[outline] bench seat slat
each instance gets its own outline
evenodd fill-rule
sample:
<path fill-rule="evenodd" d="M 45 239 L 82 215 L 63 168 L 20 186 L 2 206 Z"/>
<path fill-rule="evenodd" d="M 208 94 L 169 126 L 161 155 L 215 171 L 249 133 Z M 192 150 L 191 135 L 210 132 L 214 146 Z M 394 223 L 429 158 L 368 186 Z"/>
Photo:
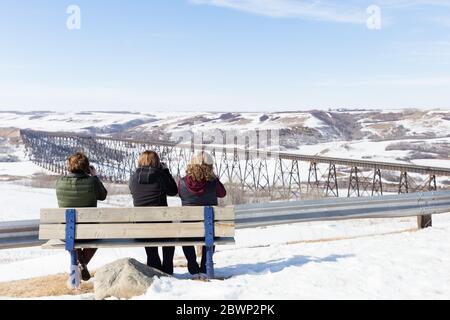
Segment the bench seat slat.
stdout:
<path fill-rule="evenodd" d="M 115 224 L 77 224 L 76 229 L 76 239 L 80 240 L 91 239 L 136 239 L 159 238 L 191 238 L 204 237 L 204 222 L 188 223 L 163 223 Z M 65 224 L 40 224 L 39 240 L 65 239 Z M 215 235 L 218 237 L 234 237 L 235 231 L 235 225 L 233 220 L 229 222 L 215 222 Z"/>
<path fill-rule="evenodd" d="M 170 239 L 162 241 L 158 239 L 153 241 L 146 241 L 124 240 L 103 240 L 91 241 L 75 244 L 75 249 L 102 248 L 119 248 L 152 247 L 182 246 L 191 246 L 204 245 L 205 242 L 204 239 L 195 239 L 193 240 L 189 239 L 185 240 L 181 239 Z M 65 243 L 60 240 L 50 240 L 41 247 L 44 249 L 65 249 Z M 214 241 L 216 245 L 235 245 L 235 242 L 234 238 L 218 238 Z"/>
<path fill-rule="evenodd" d="M 120 223 L 143 222 L 157 222 L 180 221 L 202 221 L 204 218 L 204 211 L 203 207 L 137 207 L 135 208 L 82 208 L 76 209 L 77 213 L 77 223 Z M 66 209 L 41 209 L 41 224 L 52 224 L 65 223 L 65 213 Z M 215 221 L 226 221 L 235 219 L 234 207 L 214 207 L 215 217 Z"/>

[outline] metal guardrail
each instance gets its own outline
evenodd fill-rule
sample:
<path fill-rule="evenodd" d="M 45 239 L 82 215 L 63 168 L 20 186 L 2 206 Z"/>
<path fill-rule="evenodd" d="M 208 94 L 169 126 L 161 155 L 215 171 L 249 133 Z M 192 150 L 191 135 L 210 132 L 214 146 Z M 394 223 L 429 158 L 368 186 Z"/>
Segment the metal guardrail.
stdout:
<path fill-rule="evenodd" d="M 24 220 L 26 221 L 2 222 L 0 224 L 0 249 L 8 249 L 29 247 L 38 246 L 44 243 L 38 240 L 39 224 L 39 220 Z"/>
<path fill-rule="evenodd" d="M 294 223 L 320 221 L 333 221 L 357 219 L 382 218 L 397 218 L 404 217 L 423 216 L 446 213 L 450 213 L 450 192 L 446 191 L 440 192 L 431 192 L 378 197 L 354 198 L 333 198 L 321 200 L 286 202 L 274 202 L 267 204 L 256 204 L 236 206 L 236 220 L 237 228 L 249 228 Z"/>
<path fill-rule="evenodd" d="M 378 197 L 354 198 L 333 198 L 318 200 L 283 202 L 275 202 L 264 204 L 239 205 L 235 207 L 236 217 L 236 229 L 261 227 L 284 224 L 319 221 L 333 221 L 357 219 L 393 218 L 433 215 L 437 214 L 450 213 L 450 191 L 442 191 Z M 42 244 L 38 239 L 39 220 L 8 222 L 0 223 L 0 249 L 6 249 L 38 246 Z"/>

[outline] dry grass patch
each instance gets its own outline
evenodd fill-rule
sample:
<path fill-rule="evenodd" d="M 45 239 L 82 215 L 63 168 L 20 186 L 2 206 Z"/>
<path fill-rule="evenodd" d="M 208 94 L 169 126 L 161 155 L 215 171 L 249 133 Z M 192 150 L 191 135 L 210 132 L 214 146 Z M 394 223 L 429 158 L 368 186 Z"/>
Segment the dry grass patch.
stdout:
<path fill-rule="evenodd" d="M 94 293 L 93 282 L 82 283 L 80 290 L 72 290 L 67 287 L 68 274 L 58 274 L 55 275 L 15 281 L 0 283 L 0 296 L 15 298 L 34 298 L 45 297 L 72 296 L 91 293 Z"/>
<path fill-rule="evenodd" d="M 372 124 L 366 127 L 368 127 L 368 128 L 380 131 L 385 131 L 390 130 L 394 128 L 395 128 L 395 124 L 389 123 L 374 123 L 376 124 Z"/>
<path fill-rule="evenodd" d="M 86 282 L 82 282 L 80 290 L 72 290 L 67 287 L 68 274 L 59 274 L 34 278 L 30 279 L 13 281 L 0 283 L 0 297 L 21 298 L 33 298 L 48 297 L 71 296 L 94 293 L 93 280 Z M 185 258 L 179 258 L 174 261 L 174 267 L 188 267 Z M 94 278 L 95 271 L 92 271 L 91 273 Z"/>
<path fill-rule="evenodd" d="M 291 126 L 304 126 L 305 121 L 309 118 L 308 117 L 307 115 L 302 116 L 301 114 L 300 116 L 290 117 L 285 117 L 280 119 L 280 122 L 283 124 Z"/>
<path fill-rule="evenodd" d="M 67 287 L 67 282 L 69 275 L 65 273 L 29 279 L 6 282 L 0 283 L 0 297 L 16 298 L 20 299 L 48 297 L 73 296 L 88 294 L 94 294 L 94 286 L 93 282 L 95 274 L 95 271 L 91 271 L 92 280 L 88 282 L 82 282 L 80 290 L 72 290 Z M 174 259 L 174 267 L 179 268 L 187 268 L 187 263 L 184 257 L 179 257 Z"/>

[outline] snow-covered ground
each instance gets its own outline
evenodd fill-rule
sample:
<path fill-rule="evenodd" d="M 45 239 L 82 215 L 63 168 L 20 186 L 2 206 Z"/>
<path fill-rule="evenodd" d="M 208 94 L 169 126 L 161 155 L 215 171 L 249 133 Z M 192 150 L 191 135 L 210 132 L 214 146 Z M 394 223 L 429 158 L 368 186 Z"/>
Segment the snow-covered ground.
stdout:
<path fill-rule="evenodd" d="M 215 257 L 217 276 L 227 278 L 223 281 L 202 282 L 190 280 L 186 268 L 176 268 L 174 278 L 157 279 L 145 295 L 136 299 L 368 299 L 450 299 L 450 214 L 433 217 L 434 227 L 420 231 L 412 231 L 417 225 L 416 218 L 309 223 L 240 230 L 236 233 L 236 245 L 219 247 Z M 0 221 L 38 219 L 40 207 L 57 207 L 55 190 L 30 187 L 26 182 L 34 174 L 50 174 L 26 160 L 20 147 L 13 153 L 20 158 L 20 162 L 0 162 Z M 0 282 L 16 280 L 67 272 L 69 257 L 63 250 L 47 251 L 38 248 L 0 250 Z M 408 156 L 407 151 L 396 150 L 386 151 L 387 145 L 395 142 L 361 140 L 347 142 L 343 141 L 304 146 L 300 149 L 301 153 L 364 158 L 377 154 L 377 160 L 394 160 Z M 145 253 L 142 248 L 130 249 L 101 249 L 92 261 L 91 270 L 124 257 L 132 257 L 145 262 Z M 92 122 L 92 114 L 86 115 L 83 124 L 72 118 L 73 129 L 98 125 L 113 127 L 133 120 L 136 116 L 130 113 L 129 118 L 106 116 L 99 112 L 97 124 Z M 45 123 L 31 115 L 25 122 L 36 129 L 57 129 L 60 123 L 66 128 L 65 119 L 54 115 L 44 116 Z M 112 195 L 102 206 L 131 206 L 131 195 Z M 448 159 L 419 160 L 414 163 L 426 165 L 450 166 Z M 23 118 L 2 114 L 2 124 L 19 125 Z M 323 125 L 319 120 L 304 114 L 304 124 L 319 127 Z M 255 127 L 260 121 L 255 114 L 246 116 L 252 121 L 248 123 Z M 92 294 L 75 297 L 59 297 L 66 299 L 94 299 Z M 435 138 L 436 142 L 450 143 L 449 137 Z M 170 198 L 170 206 L 180 205 L 178 198 Z M 164 121 L 171 122 L 172 117 L 179 118 L 178 114 L 165 116 Z M 178 248 L 175 256 L 182 259 L 182 251 Z M 367 126 L 372 130 L 377 130 L 376 126 Z M 405 122 L 405 126 L 414 126 L 409 122 Z M 19 180 L 9 181 L 8 176 Z M 289 121 L 287 115 L 282 121 Z M 193 114 L 186 114 L 186 119 Z"/>
<path fill-rule="evenodd" d="M 29 177 L 35 174 L 45 173 L 46 174 L 51 174 L 50 172 L 46 171 L 39 167 L 38 167 L 28 160 L 23 162 L 13 162 L 1 163 L 0 168 L 0 175 L 6 175 L 22 177 Z"/>
<path fill-rule="evenodd" d="M 219 247 L 215 257 L 217 277 L 231 277 L 224 281 L 217 280 L 208 283 L 192 281 L 185 268 L 176 268 L 174 278 L 157 279 L 145 295 L 136 299 L 346 299 L 450 299 L 450 215 L 444 215 L 434 218 L 435 227 L 422 231 L 383 235 L 383 232 L 408 229 L 414 225 L 414 220 L 341 222 L 337 223 L 319 223 L 283 226 L 237 231 L 237 245 Z M 0 281 L 6 281 L 67 272 L 68 256 L 64 251 L 46 251 L 37 248 L 0 251 Z M 101 249 L 92 261 L 91 270 L 123 257 L 132 257 L 144 262 L 145 258 L 144 249 Z M 307 242 L 312 239 L 327 239 L 341 237 L 350 239 L 318 242 Z M 93 299 L 93 294 L 75 297 L 64 297 L 72 299 Z M 177 256 L 182 257 L 178 248 Z"/>
<path fill-rule="evenodd" d="M 450 295 L 450 275 L 447 270 L 450 267 L 448 233 L 450 225 L 446 216 L 443 222 L 436 228 L 416 233 L 408 233 L 386 236 L 375 236 L 359 239 L 325 242 L 293 244 L 272 244 L 268 247 L 230 250 L 217 253 L 217 272 L 219 276 L 232 276 L 230 280 L 201 283 L 169 279 L 158 279 L 142 299 L 171 299 L 175 298 L 196 299 L 419 299 L 448 299 Z M 275 242 L 281 232 L 274 226 L 265 232 L 267 244 Z M 245 242 L 245 232 L 241 232 L 238 244 Z"/>
<path fill-rule="evenodd" d="M 81 132 L 86 131 L 92 128 L 112 128 L 115 126 L 124 126 L 130 123 L 136 125 L 148 122 L 153 121 L 154 117 L 146 114 L 126 113 L 85 112 L 73 113 L 36 112 L 30 113 L 0 112 L 0 127 L 12 127 L 22 129 L 30 129 L 48 131 L 54 131 Z"/>
<path fill-rule="evenodd" d="M 399 140 L 379 141 L 371 141 L 364 139 L 365 140 L 347 141 L 340 141 L 320 143 L 313 145 L 304 145 L 299 148 L 298 153 L 306 155 L 316 155 L 342 158 L 349 159 L 359 159 L 371 161 L 377 161 L 395 163 L 406 163 L 418 165 L 433 166 L 445 168 L 450 167 L 450 158 L 444 159 L 409 159 L 410 150 L 389 150 L 388 147 L 397 143 L 413 144 L 421 141 L 414 139 Z M 450 145 L 450 137 L 444 137 L 446 138 L 428 139 L 427 142 L 431 144 L 445 144 Z"/>
<path fill-rule="evenodd" d="M 236 245 L 219 247 L 215 259 L 217 276 L 229 278 L 224 281 L 200 282 L 191 280 L 185 268 L 177 268 L 173 279 L 157 279 L 145 295 L 136 299 L 357 299 L 450 299 L 450 215 L 434 216 L 434 227 L 423 231 L 409 231 L 416 227 L 416 218 L 307 223 L 242 230 L 237 230 Z M 38 248 L 0 250 L 0 282 L 16 280 L 67 272 L 68 256 L 63 250 L 47 251 Z M 40 189 L 3 182 L 0 186 L 2 202 L 1 220 L 32 219 L 38 217 L 40 207 L 56 207 L 56 198 L 53 189 Z M 131 257 L 145 262 L 145 253 L 142 248 L 129 249 L 101 249 L 92 261 L 91 270 L 124 257 Z M 102 205 L 127 206 L 131 204 L 129 195 L 114 196 Z M 72 297 L 59 297 L 63 299 L 94 299 L 93 294 Z M 175 255 L 179 259 L 184 259 L 179 247 Z M 179 205 L 179 200 L 171 198 L 171 205 Z"/>

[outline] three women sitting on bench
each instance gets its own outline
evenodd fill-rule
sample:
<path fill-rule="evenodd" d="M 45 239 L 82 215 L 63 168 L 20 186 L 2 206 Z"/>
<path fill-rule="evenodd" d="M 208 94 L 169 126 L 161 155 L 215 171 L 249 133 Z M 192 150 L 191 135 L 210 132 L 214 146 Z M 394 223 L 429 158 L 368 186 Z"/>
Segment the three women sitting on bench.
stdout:
<path fill-rule="evenodd" d="M 194 155 L 186 171 L 186 176 L 180 179 L 177 184 L 165 164 L 161 162 L 157 153 L 153 151 L 146 151 L 139 156 L 138 169 L 131 175 L 129 186 L 135 207 L 168 207 L 167 196 L 175 196 L 179 194 L 183 206 L 218 206 L 218 198 L 224 198 L 226 194 L 226 189 L 214 173 L 213 166 L 213 158 L 205 152 L 200 152 Z M 106 200 L 107 192 L 101 181 L 97 178 L 95 169 L 89 165 L 89 160 L 84 154 L 78 153 L 68 158 L 68 167 L 69 175 L 59 179 L 56 186 L 59 207 L 66 208 L 97 207 L 97 201 Z M 173 260 L 175 247 L 164 247 L 162 262 L 159 256 L 158 247 L 146 247 L 147 265 L 171 275 L 173 274 Z M 184 246 L 183 251 L 188 263 L 188 271 L 192 274 L 206 273 L 206 251 L 204 246 L 202 249 L 202 256 L 201 265 L 197 264 L 195 248 L 191 246 Z M 96 249 L 77 250 L 82 280 L 87 281 L 91 277 L 86 266 L 95 254 Z"/>

